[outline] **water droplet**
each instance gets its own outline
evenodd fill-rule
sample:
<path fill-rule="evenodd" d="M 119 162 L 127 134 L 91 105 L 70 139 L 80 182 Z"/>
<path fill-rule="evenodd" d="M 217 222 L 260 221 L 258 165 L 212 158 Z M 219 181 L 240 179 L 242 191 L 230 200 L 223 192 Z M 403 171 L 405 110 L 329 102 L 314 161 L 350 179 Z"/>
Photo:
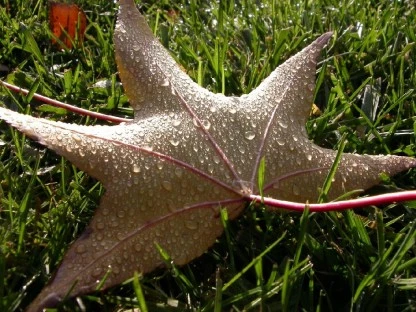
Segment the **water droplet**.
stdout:
<path fill-rule="evenodd" d="M 86 252 L 86 246 L 83 244 L 79 244 L 76 248 L 76 253 L 81 254 Z"/>
<path fill-rule="evenodd" d="M 213 160 L 215 164 L 219 164 L 221 160 L 219 156 L 215 155 L 213 156 Z"/>
<path fill-rule="evenodd" d="M 308 153 L 307 158 L 310 162 L 312 159 L 312 155 L 310 154 L 309 155 Z"/>
<path fill-rule="evenodd" d="M 151 146 L 143 146 L 142 149 L 146 151 L 152 151 L 153 149 L 153 147 Z"/>
<path fill-rule="evenodd" d="M 195 230 L 198 229 L 198 225 L 195 221 L 191 221 L 189 220 L 185 222 L 185 226 L 189 229 L 191 230 Z"/>
<path fill-rule="evenodd" d="M 284 140 L 279 138 L 278 140 L 277 138 L 277 141 L 278 145 L 282 146 L 286 143 L 285 142 Z"/>
<path fill-rule="evenodd" d="M 162 81 L 161 86 L 165 87 L 169 86 L 170 83 L 168 79 L 166 78 Z"/>
<path fill-rule="evenodd" d="M 174 202 L 171 200 L 166 200 L 166 204 L 169 210 L 169 211 L 174 212 L 176 211 L 176 207 Z"/>
<path fill-rule="evenodd" d="M 209 130 L 211 126 L 211 123 L 207 120 L 203 120 L 202 122 L 202 126 L 207 130 Z"/>
<path fill-rule="evenodd" d="M 119 267 L 113 265 L 111 268 L 111 272 L 117 275 L 118 273 L 119 275 L 120 271 Z"/>
<path fill-rule="evenodd" d="M 281 127 L 285 129 L 286 128 L 288 127 L 288 124 L 282 120 L 280 119 L 279 118 L 278 123 Z"/>
<path fill-rule="evenodd" d="M 175 175 L 179 178 L 181 178 L 183 174 L 183 173 L 182 169 L 177 167 L 176 169 L 175 167 Z"/>
<path fill-rule="evenodd" d="M 140 252 L 142 248 L 142 245 L 138 243 L 134 245 L 134 248 L 136 252 Z"/>
<path fill-rule="evenodd" d="M 98 222 L 96 226 L 97 229 L 100 230 L 104 229 L 105 226 L 104 223 L 100 222 Z"/>
<path fill-rule="evenodd" d="M 162 184 L 163 188 L 167 190 L 167 191 L 171 191 L 172 189 L 172 183 L 169 181 L 163 181 Z"/>
<path fill-rule="evenodd" d="M 251 140 L 254 139 L 255 135 L 256 134 L 252 131 L 246 131 L 244 135 L 247 140 Z"/>
<path fill-rule="evenodd" d="M 141 170 L 139 165 L 137 164 L 133 164 L 133 172 L 136 173 L 140 173 Z"/>
<path fill-rule="evenodd" d="M 229 111 L 231 114 L 234 114 L 238 111 L 234 108 L 230 108 Z"/>
<path fill-rule="evenodd" d="M 94 278 L 98 278 L 102 273 L 102 269 L 100 267 L 96 267 L 96 269 L 95 267 L 91 274 Z"/>
<path fill-rule="evenodd" d="M 172 121 L 172 125 L 175 127 L 179 126 L 180 125 L 182 121 L 179 119 L 173 119 Z"/>
<path fill-rule="evenodd" d="M 168 141 L 172 144 L 171 145 L 175 146 L 175 147 L 179 145 L 179 140 L 175 139 L 171 139 Z"/>
<path fill-rule="evenodd" d="M 201 154 L 198 158 L 201 164 L 203 164 L 205 162 L 205 158 L 204 155 Z"/>
<path fill-rule="evenodd" d="M 293 184 L 292 189 L 293 194 L 297 196 L 300 194 L 300 190 L 298 186 L 295 184 Z"/>

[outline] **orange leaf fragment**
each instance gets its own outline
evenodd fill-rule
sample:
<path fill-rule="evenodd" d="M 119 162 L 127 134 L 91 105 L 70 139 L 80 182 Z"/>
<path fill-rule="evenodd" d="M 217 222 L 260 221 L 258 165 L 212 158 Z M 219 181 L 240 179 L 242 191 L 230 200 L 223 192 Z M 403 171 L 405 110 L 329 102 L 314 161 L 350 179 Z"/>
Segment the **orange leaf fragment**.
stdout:
<path fill-rule="evenodd" d="M 49 17 L 50 24 L 50 28 L 55 37 L 58 38 L 63 45 L 70 49 L 72 48 L 72 44 L 77 37 L 80 44 L 83 41 L 87 23 L 86 16 L 83 10 L 78 7 L 77 5 L 73 4 L 50 2 Z M 59 44 L 63 49 L 63 47 L 54 37 L 51 42 L 54 44 Z"/>

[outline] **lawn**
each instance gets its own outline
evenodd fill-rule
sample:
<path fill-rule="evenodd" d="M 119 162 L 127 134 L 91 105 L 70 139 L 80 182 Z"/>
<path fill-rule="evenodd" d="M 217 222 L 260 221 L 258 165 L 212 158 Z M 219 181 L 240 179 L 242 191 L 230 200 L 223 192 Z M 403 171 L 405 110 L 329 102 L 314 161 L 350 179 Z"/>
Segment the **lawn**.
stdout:
<path fill-rule="evenodd" d="M 391 154 L 415 157 L 416 151 L 416 34 L 415 30 L 416 8 L 413 1 L 277 1 L 214 1 L 141 1 L 140 8 L 154 32 L 176 60 L 195 81 L 212 91 L 232 95 L 240 95 L 251 91 L 280 64 L 325 32 L 334 30 L 334 36 L 322 54 L 318 69 L 313 113 L 306 126 L 311 140 L 323 147 L 338 149 L 341 136 L 346 138 L 344 151 L 362 154 Z M 139 308 L 143 311 L 219 311 L 414 311 L 416 306 L 416 201 L 407 203 L 365 207 L 353 211 L 301 214 L 282 211 L 274 214 L 257 205 L 247 206 L 243 215 L 235 221 L 226 222 L 225 234 L 201 257 L 182 267 L 171 267 L 126 281 L 122 286 L 67 301 L 59 307 L 59 311 L 118 311 Z M 104 191 L 99 183 L 66 161 L 1 122 L 0 127 L 0 311 L 21 311 L 33 300 L 53 274 L 69 245 L 80 235 L 92 216 Z M 61 49 L 52 43 L 48 23 L 48 0 L 0 0 L 0 79 L 31 90 L 27 97 L 0 88 L 0 105 L 35 116 L 87 125 L 105 123 L 48 106 L 32 98 L 34 92 L 87 109 L 122 117 L 133 117 L 117 74 L 112 37 L 115 24 L 116 4 L 108 0 L 75 1 L 87 14 L 88 25 L 84 42 L 72 49 Z M 373 194 L 416 189 L 416 169 L 386 178 L 382 184 L 363 194 Z M 106 82 L 105 87 L 96 82 Z"/>

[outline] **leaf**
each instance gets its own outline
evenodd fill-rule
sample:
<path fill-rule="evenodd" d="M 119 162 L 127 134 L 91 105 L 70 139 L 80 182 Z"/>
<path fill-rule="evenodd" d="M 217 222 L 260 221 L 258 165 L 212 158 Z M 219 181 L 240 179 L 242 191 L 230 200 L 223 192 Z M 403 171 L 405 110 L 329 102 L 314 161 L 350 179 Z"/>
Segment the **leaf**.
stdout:
<path fill-rule="evenodd" d="M 116 58 L 123 85 L 134 110 L 134 120 L 115 126 L 81 126 L 31 117 L 0 108 L 0 118 L 72 162 L 81 169 L 102 182 L 106 191 L 87 229 L 69 249 L 52 279 L 27 310 L 36 311 L 56 305 L 62 299 L 94 291 L 99 284 L 104 289 L 123 282 L 137 272 L 144 274 L 165 265 L 156 245 L 171 258 L 175 265 L 183 265 L 204 253 L 224 230 L 220 215 L 222 207 L 230 220 L 236 218 L 254 195 L 259 195 L 257 183 L 258 172 L 262 159 L 267 170 L 262 174 L 264 202 L 270 204 L 272 198 L 303 202 L 316 202 L 322 185 L 337 155 L 336 151 L 328 150 L 315 145 L 308 140 L 305 128 L 313 97 L 316 65 L 320 52 L 331 37 L 331 33 L 324 34 L 307 47 L 281 65 L 252 92 L 239 98 L 212 93 L 192 81 L 177 65 L 169 54 L 156 39 L 131 0 L 121 0 L 115 34 Z M 379 175 L 384 172 L 391 175 L 415 166 L 416 161 L 411 158 L 392 156 L 374 156 L 342 154 L 327 197 L 331 200 L 351 190 L 367 188 L 379 182 Z"/>
<path fill-rule="evenodd" d="M 52 43 L 57 44 L 62 48 L 67 47 L 65 48 L 71 49 L 75 41 L 78 40 L 78 43 L 82 43 L 87 25 L 87 20 L 84 11 L 74 4 L 50 2 L 49 13 L 49 18 L 50 28 L 53 35 Z"/>

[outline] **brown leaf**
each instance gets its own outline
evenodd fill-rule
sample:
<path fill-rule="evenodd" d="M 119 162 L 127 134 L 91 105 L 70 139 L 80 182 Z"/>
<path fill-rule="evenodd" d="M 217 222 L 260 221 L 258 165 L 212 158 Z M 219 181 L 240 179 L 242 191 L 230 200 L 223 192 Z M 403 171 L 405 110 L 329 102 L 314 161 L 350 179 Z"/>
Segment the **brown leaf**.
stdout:
<path fill-rule="evenodd" d="M 318 193 L 335 158 L 337 152 L 319 147 L 309 141 L 304 127 L 312 102 L 317 58 L 332 34 L 325 34 L 280 66 L 252 92 L 239 98 L 214 94 L 194 83 L 177 65 L 169 54 L 155 38 L 131 0 L 121 0 L 115 34 L 116 55 L 122 81 L 135 113 L 134 121 L 116 126 L 81 126 L 39 119 L 0 108 L 0 118 L 69 160 L 77 166 L 102 182 L 106 192 L 89 226 L 67 252 L 57 272 L 30 307 L 28 311 L 37 311 L 55 304 L 64 298 L 94 291 L 105 275 L 104 288 L 123 282 L 137 271 L 147 273 L 164 264 L 155 245 L 160 245 L 179 266 L 199 256 L 211 246 L 223 230 L 219 217 L 219 207 L 225 207 L 232 219 L 239 215 L 250 194 L 258 194 L 256 179 L 260 158 L 265 157 L 266 168 L 264 196 L 301 202 L 317 201 Z M 392 156 L 367 156 L 344 154 L 329 195 L 334 198 L 350 190 L 367 188 L 379 182 L 379 175 L 383 172 L 392 175 L 416 165 L 415 159 Z"/>
<path fill-rule="evenodd" d="M 60 40 L 67 48 L 72 49 L 72 42 L 78 37 L 78 42 L 82 42 L 84 38 L 84 34 L 86 29 L 87 24 L 87 20 L 84 11 L 74 4 L 60 3 L 54 2 L 50 2 L 49 13 L 49 20 L 50 28 L 54 36 Z M 53 38 L 51 43 L 55 44 L 58 42 Z"/>

